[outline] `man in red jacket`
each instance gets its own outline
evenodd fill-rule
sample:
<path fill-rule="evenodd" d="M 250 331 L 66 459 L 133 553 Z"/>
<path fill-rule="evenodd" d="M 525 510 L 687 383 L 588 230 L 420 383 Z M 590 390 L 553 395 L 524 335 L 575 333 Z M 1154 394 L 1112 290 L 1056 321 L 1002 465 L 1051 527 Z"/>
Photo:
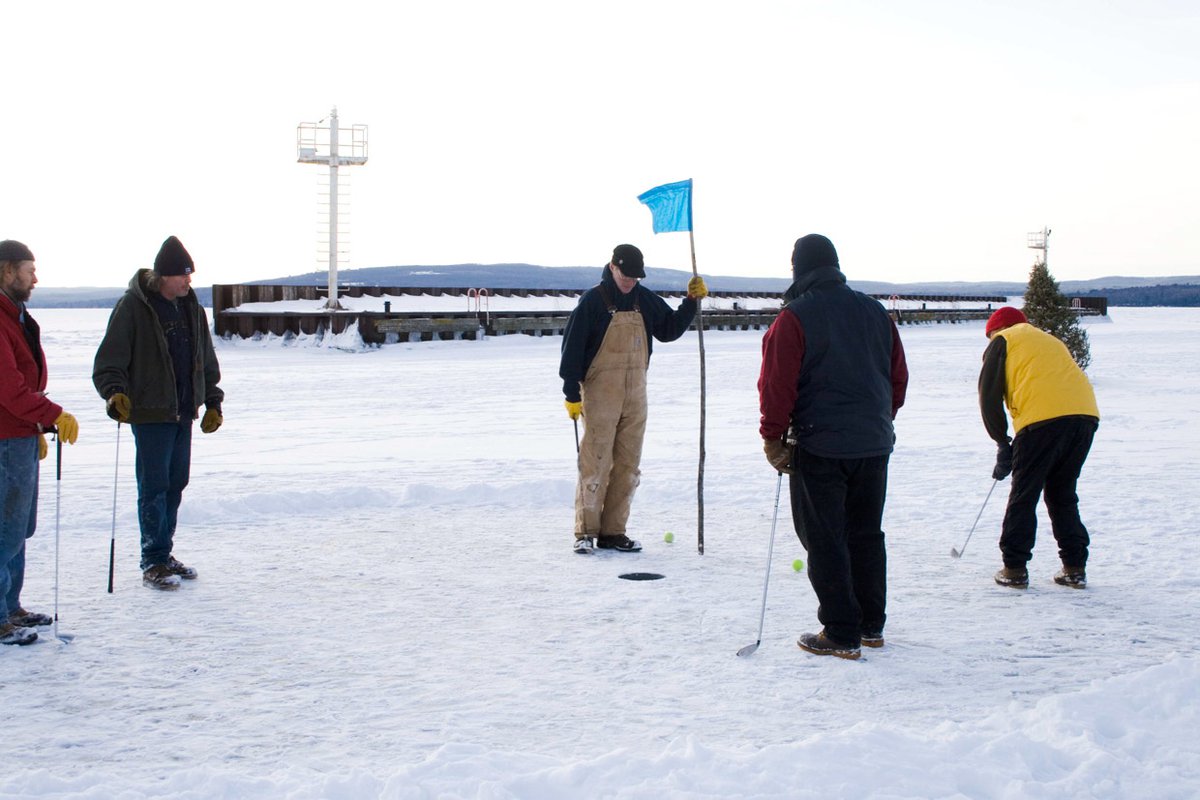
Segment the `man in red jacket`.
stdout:
<path fill-rule="evenodd" d="M 785 295 L 786 305 L 764 337 L 762 367 L 759 382 L 762 438 L 767 459 L 775 469 L 789 474 L 793 520 L 797 535 L 808 554 L 808 575 L 819 603 L 818 618 L 824 629 L 800 636 L 798 647 L 813 654 L 859 659 L 861 646 L 882 647 L 886 599 L 886 550 L 881 523 L 886 493 L 888 463 L 895 439 L 893 419 L 905 400 L 908 374 L 904 351 L 895 325 L 879 302 L 848 287 L 831 240 L 813 233 L 796 241 L 792 258 L 794 282 Z"/>
<path fill-rule="evenodd" d="M 52 624 L 51 616 L 25 610 L 19 603 L 25 570 L 25 542 L 36 530 L 39 460 L 45 457 L 49 449 L 43 432 L 54 428 L 62 440 L 75 443 L 79 428 L 75 418 L 46 397 L 47 374 L 45 357 L 40 344 L 40 328 L 24 307 L 37 281 L 34 254 L 23 244 L 13 240 L 0 241 L 0 644 L 26 645 L 38 639 L 34 627 Z"/>

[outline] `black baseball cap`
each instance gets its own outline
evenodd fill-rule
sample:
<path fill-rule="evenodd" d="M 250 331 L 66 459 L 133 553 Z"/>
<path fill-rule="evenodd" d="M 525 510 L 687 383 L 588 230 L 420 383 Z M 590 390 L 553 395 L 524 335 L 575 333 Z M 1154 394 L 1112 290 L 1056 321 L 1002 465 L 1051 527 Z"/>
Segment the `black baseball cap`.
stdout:
<path fill-rule="evenodd" d="M 621 244 L 614 249 L 611 263 L 617 266 L 620 271 L 628 278 L 645 278 L 643 254 L 638 248 L 630 244 Z"/>

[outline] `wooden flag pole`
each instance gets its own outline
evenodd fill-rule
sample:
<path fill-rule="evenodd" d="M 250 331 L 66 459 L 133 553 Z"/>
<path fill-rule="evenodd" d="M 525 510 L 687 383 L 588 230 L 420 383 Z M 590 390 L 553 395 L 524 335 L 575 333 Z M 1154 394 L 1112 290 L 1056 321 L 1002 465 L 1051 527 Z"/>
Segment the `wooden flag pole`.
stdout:
<path fill-rule="evenodd" d="M 697 298 L 696 326 L 698 335 L 700 362 L 700 415 L 699 438 L 699 457 L 697 487 L 698 517 L 697 525 L 698 547 L 699 554 L 704 554 L 704 485 L 706 410 L 706 383 L 705 352 L 703 334 L 702 298 Z M 694 234 L 689 224 L 689 237 L 693 275 L 698 277 L 694 240 Z"/>
<path fill-rule="evenodd" d="M 688 231 L 693 273 L 694 278 L 699 277 L 696 261 L 691 202 L 692 179 L 655 187 L 639 195 L 638 200 L 649 207 L 653 218 L 655 233 Z M 698 553 L 704 554 L 704 505 L 703 494 L 705 457 L 706 389 L 705 354 L 703 339 L 703 329 L 702 298 L 696 298 L 696 314 L 695 318 L 698 335 L 700 359 L 700 411 L 699 456 L 697 487 L 698 517 L 697 528 Z"/>

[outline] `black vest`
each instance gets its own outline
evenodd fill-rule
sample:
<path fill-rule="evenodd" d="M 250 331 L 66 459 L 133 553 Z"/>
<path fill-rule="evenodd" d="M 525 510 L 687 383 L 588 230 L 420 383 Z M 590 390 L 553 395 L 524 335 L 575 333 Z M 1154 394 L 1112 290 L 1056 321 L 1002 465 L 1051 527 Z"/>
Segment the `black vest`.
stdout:
<path fill-rule="evenodd" d="M 787 305 L 785 312 L 795 314 L 804 330 L 805 350 L 798 385 L 798 396 L 792 419 L 799 446 L 816 455 L 829 458 L 864 458 L 891 453 L 893 446 L 891 359 L 893 347 L 893 326 L 881 303 L 834 280 L 813 286 Z"/>

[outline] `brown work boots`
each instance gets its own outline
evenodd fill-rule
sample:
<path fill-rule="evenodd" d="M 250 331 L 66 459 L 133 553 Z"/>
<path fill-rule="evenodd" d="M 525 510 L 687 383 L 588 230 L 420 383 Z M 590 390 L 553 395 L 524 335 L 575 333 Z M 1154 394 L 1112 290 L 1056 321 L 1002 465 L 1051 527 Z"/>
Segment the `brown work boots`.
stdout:
<path fill-rule="evenodd" d="M 1085 569 L 1082 567 L 1068 567 L 1064 565 L 1062 569 L 1055 575 L 1053 579 L 1056 584 L 1071 588 L 1081 589 L 1086 588 L 1087 582 Z"/>
<path fill-rule="evenodd" d="M 167 564 L 157 564 L 146 569 L 143 573 L 143 585 L 149 588 L 165 591 L 173 591 L 178 589 L 182 583 L 179 576 L 175 574 Z"/>
<path fill-rule="evenodd" d="M 832 656 L 848 660 L 858 660 L 861 656 L 861 648 L 857 645 L 846 645 L 836 642 L 828 637 L 824 630 L 816 634 L 808 633 L 802 634 L 797 643 L 799 648 L 815 655 Z M 880 647 L 882 643 L 882 637 L 880 637 Z"/>
<path fill-rule="evenodd" d="M 1022 567 L 1009 567 L 1005 566 L 994 575 L 995 582 L 999 585 L 1019 589 L 1024 589 L 1028 587 L 1028 573 L 1026 568 Z"/>
<path fill-rule="evenodd" d="M 0 645 L 26 645 L 34 643 L 38 638 L 37 632 L 30 628 L 18 626 L 8 622 L 0 623 Z"/>
<path fill-rule="evenodd" d="M 23 608 L 19 607 L 9 615 L 8 622 L 14 626 L 31 628 L 36 627 L 45 627 L 53 624 L 53 619 L 50 615 L 27 610 Z"/>
<path fill-rule="evenodd" d="M 143 571 L 143 585 L 158 590 L 170 591 L 177 590 L 181 584 L 181 580 L 195 580 L 198 576 L 198 571 L 178 561 L 174 556 L 170 556 L 166 563 L 153 565 Z"/>
<path fill-rule="evenodd" d="M 1029 580 L 1027 570 L 1023 567 L 1004 567 L 995 574 L 994 578 L 996 583 L 1002 586 L 1019 589 L 1024 589 L 1028 587 Z M 1064 565 L 1054 577 L 1054 582 L 1058 585 L 1082 590 L 1087 584 L 1085 568 L 1081 567 L 1069 567 Z"/>

